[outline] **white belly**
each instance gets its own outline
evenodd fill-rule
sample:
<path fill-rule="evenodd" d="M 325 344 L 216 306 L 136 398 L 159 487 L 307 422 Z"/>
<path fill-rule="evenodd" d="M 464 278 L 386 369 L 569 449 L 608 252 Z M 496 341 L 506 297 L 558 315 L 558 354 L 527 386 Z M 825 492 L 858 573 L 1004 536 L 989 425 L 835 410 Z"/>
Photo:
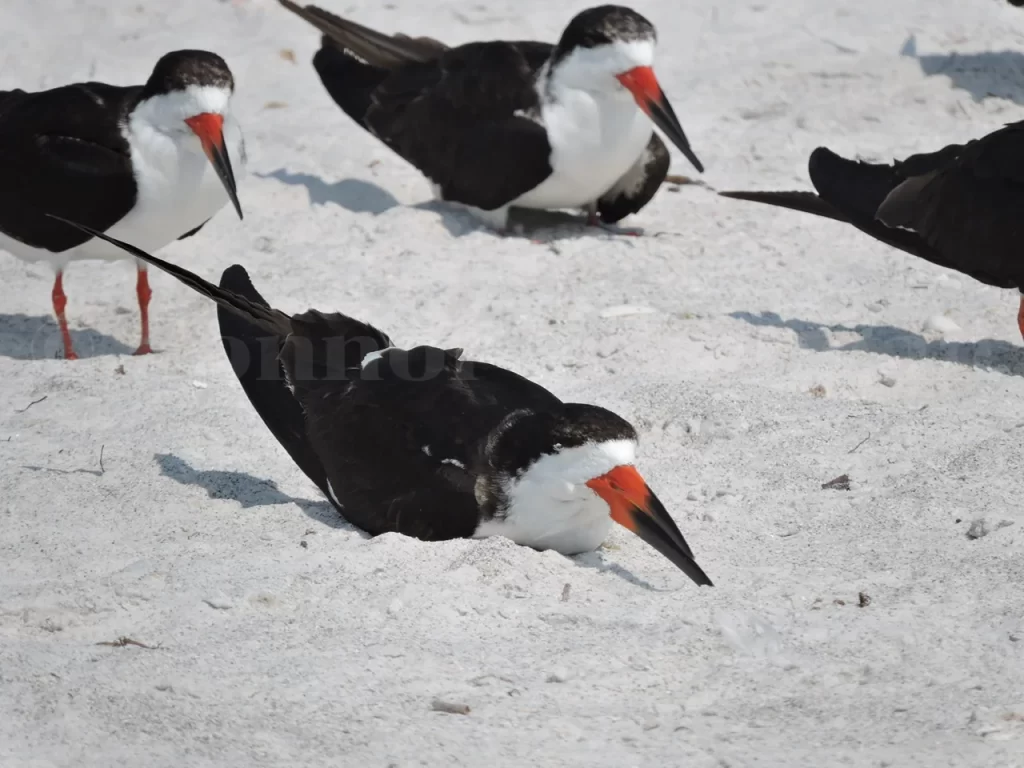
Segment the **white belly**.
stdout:
<path fill-rule="evenodd" d="M 504 519 L 481 522 L 472 538 L 484 538 L 492 536 L 503 536 L 519 544 L 541 550 L 553 550 L 566 555 L 572 555 L 595 550 L 604 542 L 612 526 L 612 522 L 607 504 L 600 499 L 587 488 L 579 498 L 561 503 L 552 501 L 550 496 L 538 494 L 536 502 L 531 503 L 527 498 L 512 507 Z"/>
<path fill-rule="evenodd" d="M 128 242 L 150 252 L 160 249 L 208 220 L 229 202 L 227 194 L 213 167 L 195 140 L 195 146 L 182 142 L 171 140 L 168 136 L 153 132 L 134 137 L 132 157 L 138 189 L 135 207 L 105 232 L 110 236 Z M 124 251 L 99 239 L 92 239 L 75 248 L 59 253 L 28 246 L 0 233 L 0 247 L 25 261 L 47 261 L 60 270 L 71 261 L 96 259 L 111 260 L 130 258 Z M 240 129 L 229 117 L 224 126 L 225 140 L 237 182 L 243 178 L 245 158 Z"/>
<path fill-rule="evenodd" d="M 551 150 L 552 174 L 542 183 L 513 202 L 513 206 L 550 209 L 583 207 L 593 202 L 606 192 L 634 166 L 644 151 L 652 135 L 652 125 L 629 94 L 604 95 L 598 98 L 587 92 L 566 90 L 556 102 L 544 105 L 541 117 L 548 134 Z"/>

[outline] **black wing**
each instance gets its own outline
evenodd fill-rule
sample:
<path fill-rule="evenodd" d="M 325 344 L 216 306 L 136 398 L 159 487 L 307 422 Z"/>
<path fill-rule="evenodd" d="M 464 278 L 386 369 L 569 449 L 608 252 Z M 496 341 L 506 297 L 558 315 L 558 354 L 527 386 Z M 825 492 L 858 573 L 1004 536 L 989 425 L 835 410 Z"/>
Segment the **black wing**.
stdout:
<path fill-rule="evenodd" d="M 91 239 L 85 232 L 54 223 L 46 214 L 54 214 L 105 232 L 134 206 L 136 191 L 127 142 L 121 132 L 120 123 L 134 105 L 141 88 L 112 86 L 99 83 L 81 83 L 36 93 L 13 91 L 0 94 L 0 231 L 30 246 L 61 252 Z"/>
<path fill-rule="evenodd" d="M 372 67 L 382 69 L 391 69 L 412 61 L 429 61 L 435 59 L 448 48 L 444 43 L 428 37 L 413 38 L 402 34 L 387 35 L 314 6 L 301 6 L 289 0 L 279 0 L 282 6 L 299 16 L 316 28 L 339 49 L 347 50 Z"/>
<path fill-rule="evenodd" d="M 512 409 L 558 407 L 559 401 L 550 392 L 515 374 L 487 364 L 460 361 L 460 350 L 419 347 L 408 350 L 390 349 L 346 380 L 324 380 L 308 388 L 295 389 L 306 414 L 310 440 L 325 466 L 330 485 L 350 521 L 373 534 L 394 531 L 426 540 L 439 540 L 472 536 L 480 520 L 475 488 L 488 436 Z M 326 348 L 317 336 L 328 338 L 333 331 L 327 324 L 307 327 L 308 349 Z"/>
<path fill-rule="evenodd" d="M 656 133 L 652 133 L 650 142 L 633 167 L 607 192 L 598 201 L 597 209 L 602 220 L 607 223 L 615 223 L 627 216 L 638 212 L 651 200 L 662 184 L 670 168 L 670 156 L 666 147 Z"/>
<path fill-rule="evenodd" d="M 308 441 L 302 408 L 288 388 L 279 358 L 285 337 L 268 331 L 233 311 L 218 305 L 218 319 L 224 350 L 239 382 L 253 407 L 271 432 L 303 472 L 321 491 L 326 497 L 330 498 L 325 472 L 319 458 Z M 220 289 L 234 293 L 269 309 L 269 305 L 253 286 L 245 269 L 239 265 L 232 265 L 222 274 Z"/>
<path fill-rule="evenodd" d="M 917 233 L 937 257 L 929 260 L 960 271 L 984 283 L 1004 288 L 1024 288 L 1024 260 L 1020 245 L 1024 236 L 1024 218 L 1020 215 L 1024 205 L 1024 122 L 1018 122 L 963 146 L 948 147 L 934 154 L 915 156 L 895 165 L 895 170 L 904 178 L 883 200 L 877 211 L 877 219 L 891 228 L 899 227 Z"/>
<path fill-rule="evenodd" d="M 440 188 L 442 198 L 489 210 L 500 208 L 541 183 L 550 173 L 550 148 L 546 132 L 538 121 L 540 99 L 533 86 L 538 72 L 553 51 L 552 45 L 534 42 L 483 42 L 448 48 L 436 40 L 380 33 L 312 6 L 302 8 L 287 0 L 281 3 L 325 33 L 313 63 L 328 93 L 350 117 L 375 135 Z"/>
<path fill-rule="evenodd" d="M 394 531 L 426 540 L 470 537 L 478 526 L 479 511 L 475 493 L 476 472 L 490 431 L 514 409 L 550 410 L 561 404 L 549 391 L 518 375 L 484 363 L 461 363 L 461 351 L 421 346 L 410 350 L 395 349 L 386 335 L 366 324 L 343 315 L 311 311 L 291 317 L 268 306 L 238 265 L 227 270 L 219 287 L 182 268 L 92 229 L 67 221 L 165 271 L 241 319 L 242 323 L 226 323 L 227 314 L 220 315 L 226 352 L 251 402 L 274 434 L 306 474 L 335 502 L 349 521 L 374 535 Z M 284 382 L 278 375 L 277 361 L 284 370 Z M 305 429 L 305 440 L 298 427 L 300 417 Z"/>
<path fill-rule="evenodd" d="M 891 165 L 849 161 L 822 147 L 813 151 L 808 168 L 818 195 L 802 192 L 723 192 L 723 196 L 771 204 L 845 221 L 881 241 L 943 267 L 957 270 L 987 284 L 1005 288 L 1024 287 L 1024 259 L 1020 258 L 1018 242 L 1024 231 L 1019 212 L 1024 204 L 1024 123 L 1016 123 L 965 145 L 950 145 L 934 153 L 915 155 Z"/>
<path fill-rule="evenodd" d="M 366 125 L 373 133 L 440 187 L 442 198 L 490 211 L 508 204 L 544 181 L 552 173 L 548 135 L 539 121 L 539 97 L 533 87 L 537 72 L 547 56 L 536 56 L 538 47 L 550 53 L 550 47 L 537 43 L 472 43 L 450 50 L 433 63 L 409 65 L 395 71 L 373 91 L 373 104 L 366 114 Z"/>

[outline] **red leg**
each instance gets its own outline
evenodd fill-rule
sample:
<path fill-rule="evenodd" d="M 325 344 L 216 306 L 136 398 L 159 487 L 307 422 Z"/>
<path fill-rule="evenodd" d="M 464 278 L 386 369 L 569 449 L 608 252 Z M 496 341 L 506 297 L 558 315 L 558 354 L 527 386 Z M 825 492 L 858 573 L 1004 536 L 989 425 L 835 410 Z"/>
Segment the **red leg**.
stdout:
<path fill-rule="evenodd" d="M 148 354 L 152 352 L 149 339 L 149 325 L 148 308 L 152 293 L 148 283 L 148 271 L 140 266 L 137 269 L 137 294 L 141 318 L 141 342 L 134 354 L 139 355 Z"/>
<path fill-rule="evenodd" d="M 1020 301 L 1018 313 L 1018 326 L 1023 338 L 1024 336 L 1024 294 L 1021 294 Z"/>
<path fill-rule="evenodd" d="M 78 355 L 74 352 L 72 342 L 66 320 L 65 313 L 67 298 L 63 290 L 62 278 L 63 276 L 63 270 L 58 270 L 55 279 L 52 291 L 52 301 L 54 310 L 62 337 L 64 349 L 64 358 L 67 360 L 73 360 L 78 359 Z"/>

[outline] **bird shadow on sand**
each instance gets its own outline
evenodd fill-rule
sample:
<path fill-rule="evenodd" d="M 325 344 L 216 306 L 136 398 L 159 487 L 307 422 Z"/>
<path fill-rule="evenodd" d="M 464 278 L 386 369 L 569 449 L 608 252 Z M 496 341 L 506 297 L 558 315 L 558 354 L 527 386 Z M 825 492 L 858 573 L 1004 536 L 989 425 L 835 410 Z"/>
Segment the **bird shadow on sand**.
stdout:
<path fill-rule="evenodd" d="M 357 530 L 343 519 L 334 507 L 328 501 L 317 501 L 293 497 L 280 491 L 275 482 L 242 472 L 215 470 L 198 470 L 174 455 L 157 453 L 154 457 L 163 475 L 184 485 L 197 486 L 205 490 L 211 499 L 225 499 L 237 501 L 244 509 L 260 506 L 294 503 L 310 518 L 331 528 Z"/>
<path fill-rule="evenodd" d="M 367 213 L 379 215 L 399 205 L 399 201 L 384 189 L 370 182 L 357 179 L 345 179 L 332 183 L 327 182 L 318 176 L 304 173 L 291 173 L 282 168 L 267 174 L 253 174 L 260 178 L 271 178 L 291 186 L 302 186 L 307 190 L 310 205 L 334 204 L 354 213 Z"/>
<path fill-rule="evenodd" d="M 797 319 L 785 319 L 773 312 L 752 313 L 741 311 L 730 313 L 730 317 L 757 327 L 788 328 L 796 333 L 799 347 L 819 352 L 866 352 L 909 360 L 929 359 L 960 364 L 965 366 L 993 368 L 1017 376 L 1024 376 L 1024 348 L 1001 340 L 985 339 L 974 342 L 958 342 L 939 339 L 929 340 L 919 334 L 895 326 L 862 324 L 851 326 L 821 323 Z M 833 345 L 828 335 L 835 333 L 858 333 L 862 339 L 839 345 Z"/>
<path fill-rule="evenodd" d="M 495 231 L 469 211 L 455 204 L 437 200 L 430 200 L 410 206 L 414 209 L 438 214 L 444 227 L 451 236 L 457 238 L 478 232 L 491 233 L 496 237 L 527 239 L 546 243 L 558 240 L 578 239 L 585 237 L 625 237 L 645 234 L 643 229 L 608 225 L 601 227 L 587 225 L 585 217 L 558 210 L 511 209 L 508 223 L 510 232 L 503 234 Z"/>
<path fill-rule="evenodd" d="M 603 554 L 599 551 L 595 551 L 573 556 L 571 560 L 580 566 L 592 569 L 602 573 L 609 573 L 618 577 L 633 585 L 649 591 L 658 592 L 668 592 L 673 590 L 656 587 L 637 576 L 629 570 L 616 563 L 607 562 Z"/>
<path fill-rule="evenodd" d="M 1024 53 L 1009 50 L 968 53 L 929 54 L 919 55 L 916 48 L 916 40 L 912 35 L 904 44 L 899 54 L 915 59 L 926 76 L 947 76 L 953 87 L 968 92 L 976 103 L 990 97 L 999 97 L 1014 101 L 1017 105 L 1024 105 Z"/>
<path fill-rule="evenodd" d="M 20 360 L 63 358 L 63 345 L 60 332 L 56 322 L 51 316 L 39 316 L 0 313 L 0 356 Z M 135 350 L 113 337 L 91 329 L 79 329 L 70 331 L 74 350 L 80 358 L 87 358 L 111 355 L 132 355 Z"/>
<path fill-rule="evenodd" d="M 458 238 L 477 232 L 491 232 L 497 237 L 524 238 L 543 242 L 599 236 L 610 237 L 617 236 L 644 235 L 644 230 L 637 228 L 625 228 L 609 225 L 603 228 L 588 226 L 584 217 L 560 211 L 513 209 L 509 219 L 510 232 L 506 235 L 495 232 L 470 212 L 454 204 L 436 200 L 430 200 L 409 206 L 414 209 L 436 213 L 450 236 Z M 402 204 L 386 190 L 370 182 L 358 179 L 347 179 L 331 184 L 315 175 L 289 172 L 284 169 L 279 169 L 267 174 L 253 174 L 260 178 L 271 178 L 291 186 L 302 186 L 306 188 L 311 205 L 335 204 L 351 212 L 380 215 Z"/>

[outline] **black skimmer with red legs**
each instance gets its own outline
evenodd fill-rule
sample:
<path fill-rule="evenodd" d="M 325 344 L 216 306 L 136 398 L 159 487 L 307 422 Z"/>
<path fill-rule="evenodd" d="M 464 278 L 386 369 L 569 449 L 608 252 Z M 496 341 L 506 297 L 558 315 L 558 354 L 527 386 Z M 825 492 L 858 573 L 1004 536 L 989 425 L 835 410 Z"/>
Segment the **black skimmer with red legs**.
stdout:
<path fill-rule="evenodd" d="M 853 226 L 880 241 L 942 267 L 958 271 L 988 285 L 1019 291 L 1018 329 L 1024 337 L 1024 257 L 1021 248 L 1024 196 L 1024 122 L 1017 122 L 963 145 L 951 145 L 932 153 L 914 155 L 891 164 L 876 164 L 846 159 L 821 146 L 810 155 L 809 174 L 817 193 L 798 191 L 761 192 L 753 191 L 729 191 L 719 193 L 726 197 L 769 204 L 834 219 Z"/>
<path fill-rule="evenodd" d="M 587 210 L 590 224 L 614 223 L 642 209 L 652 198 L 669 171 L 669 151 L 652 129 L 656 125 L 699 171 L 704 171 L 653 71 L 657 35 L 653 24 L 630 8 L 607 5 L 582 11 L 570 21 L 557 44 L 528 41 L 494 41 L 470 43 L 451 48 L 431 38 L 383 34 L 318 8 L 279 1 L 323 33 L 322 45 L 312 62 L 329 94 L 348 116 L 427 176 L 440 200 L 462 203 L 495 229 L 506 230 L 509 208 Z"/>
<path fill-rule="evenodd" d="M 294 316 L 270 307 L 252 285 L 244 268 L 235 264 L 224 272 L 220 286 L 107 235 L 86 230 L 161 269 L 218 304 L 223 344 L 242 387 L 265 423 L 301 469 L 349 522 L 374 535 L 392 531 L 424 540 L 504 536 L 520 544 L 570 555 L 594 550 L 606 539 L 613 522 L 623 525 L 661 553 L 699 585 L 711 585 L 674 521 L 636 469 L 637 432 L 625 419 L 599 406 L 564 402 L 539 385 L 498 366 L 462 360 L 462 350 L 420 346 L 402 350 L 377 328 L 342 314 L 311 310 Z"/>
<path fill-rule="evenodd" d="M 28 262 L 48 262 L 57 271 L 51 297 L 63 341 L 65 359 L 76 359 L 65 315 L 64 268 L 72 261 L 92 259 L 109 260 L 125 258 L 122 250 L 48 217 L 53 213 L 153 251 L 177 239 L 193 235 L 230 200 L 241 219 L 232 158 L 243 167 L 245 158 L 241 132 L 229 109 L 235 83 L 226 62 L 216 54 L 198 50 L 180 50 L 162 56 L 144 85 L 123 87 L 94 82 L 77 83 L 35 93 L 18 90 L 0 92 L 0 249 Z M 136 355 L 150 352 L 148 307 L 151 295 L 145 262 L 137 262 L 137 294 L 143 327 Z"/>

